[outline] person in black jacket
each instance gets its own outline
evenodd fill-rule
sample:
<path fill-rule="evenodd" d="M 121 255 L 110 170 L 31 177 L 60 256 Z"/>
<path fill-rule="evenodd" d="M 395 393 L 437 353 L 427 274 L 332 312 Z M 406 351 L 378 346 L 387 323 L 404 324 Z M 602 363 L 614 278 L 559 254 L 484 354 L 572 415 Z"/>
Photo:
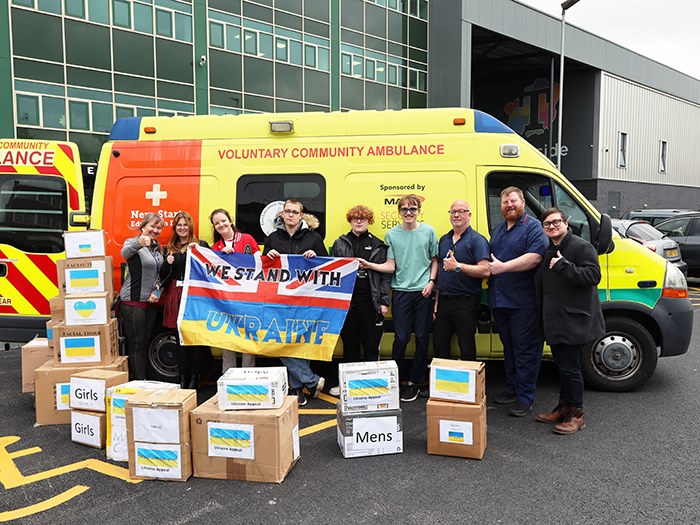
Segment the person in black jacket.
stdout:
<path fill-rule="evenodd" d="M 565 214 L 557 208 L 549 208 L 543 213 L 542 224 L 550 243 L 543 260 L 536 274 L 536 290 L 540 312 L 540 328 L 551 349 L 554 361 L 560 372 L 560 399 L 556 407 L 550 412 L 538 414 L 536 418 L 538 422 L 555 423 L 554 432 L 560 434 L 572 434 L 585 427 L 583 408 L 583 382 L 581 363 L 583 351 L 592 341 L 604 335 L 605 327 L 599 299 L 597 286 L 601 279 L 601 273 L 597 252 L 591 244 L 571 232 Z"/>
<path fill-rule="evenodd" d="M 266 238 L 263 255 L 273 259 L 277 258 L 282 254 L 294 254 L 306 257 L 328 256 L 322 237 L 313 229 L 318 227 L 318 218 L 304 213 L 303 203 L 295 199 L 288 199 L 284 204 L 282 213 L 283 223 Z M 323 390 L 325 379 L 312 372 L 308 359 L 289 357 L 280 357 L 281 361 L 288 371 L 290 390 L 290 395 L 296 395 L 300 406 L 304 406 L 307 402 L 303 389 L 307 387 L 312 397 L 317 397 L 318 393 Z"/>
<path fill-rule="evenodd" d="M 361 350 L 364 349 L 364 361 L 375 361 L 379 360 L 379 347 L 383 333 L 383 322 L 390 303 L 390 287 L 391 275 L 363 268 L 358 269 L 350 306 L 340 335 L 343 342 L 344 351 L 343 360 L 347 362 L 356 362 L 361 360 Z M 373 210 L 365 206 L 359 205 L 349 209 L 345 216 L 351 227 L 350 232 L 342 235 L 335 241 L 331 249 L 331 256 L 339 257 L 361 258 L 371 262 L 382 263 L 386 261 L 388 248 L 383 242 L 368 231 L 369 225 L 374 224 Z M 334 387 L 329 392 L 333 395 L 339 395 L 339 387 Z"/>
<path fill-rule="evenodd" d="M 187 250 L 190 245 L 197 244 L 204 247 L 209 247 L 205 241 L 199 240 L 195 236 L 193 219 L 188 212 L 178 212 L 173 220 L 173 230 L 165 250 L 166 255 L 164 263 L 160 271 L 160 278 L 161 286 L 165 291 L 163 319 L 163 326 L 172 329 L 177 329 L 177 322 L 182 293 L 182 287 L 185 276 Z M 208 347 L 196 346 L 181 346 L 177 337 L 177 354 L 179 381 L 181 388 L 196 389 L 204 360 L 205 352 L 209 351 Z"/>

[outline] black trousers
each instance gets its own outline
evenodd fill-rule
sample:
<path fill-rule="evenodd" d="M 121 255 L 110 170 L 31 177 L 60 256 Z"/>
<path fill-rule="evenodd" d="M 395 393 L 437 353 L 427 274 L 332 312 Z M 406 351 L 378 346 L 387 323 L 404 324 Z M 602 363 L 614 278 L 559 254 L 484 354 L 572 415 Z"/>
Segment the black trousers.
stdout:
<path fill-rule="evenodd" d="M 480 295 L 445 296 L 439 295 L 437 312 L 433 328 L 433 344 L 435 357 L 442 358 L 451 358 L 451 342 L 453 334 L 456 334 L 460 351 L 460 359 L 472 361 L 476 359 L 476 349 L 475 338 L 477 314 L 481 299 Z"/>
<path fill-rule="evenodd" d="M 343 342 L 344 351 L 343 362 L 375 361 L 379 360 L 379 348 L 383 331 L 383 321 L 378 316 L 371 301 L 350 306 L 340 334 Z M 364 360 L 362 356 L 362 348 L 364 352 Z"/>
<path fill-rule="evenodd" d="M 157 317 L 157 309 L 155 306 L 146 308 L 141 308 L 121 303 L 121 312 L 122 322 L 128 358 L 129 374 L 131 380 L 142 380 L 147 378 L 147 354 L 153 330 Z"/>
<path fill-rule="evenodd" d="M 404 362 L 405 354 L 411 335 L 411 331 L 415 332 L 415 352 L 409 378 L 410 382 L 414 384 L 422 384 L 426 378 L 430 332 L 432 324 L 432 316 L 434 300 L 432 296 L 427 298 L 423 297 L 421 291 L 407 292 L 393 290 L 392 295 L 392 311 L 395 334 L 392 350 L 392 358 L 397 364 L 401 377 L 404 378 Z"/>
<path fill-rule="evenodd" d="M 581 409 L 583 406 L 583 398 L 584 384 L 581 365 L 583 349 L 588 345 L 584 344 L 582 345 L 550 345 L 551 350 L 554 362 L 558 368 L 560 380 L 560 399 L 564 401 L 567 405 Z"/>

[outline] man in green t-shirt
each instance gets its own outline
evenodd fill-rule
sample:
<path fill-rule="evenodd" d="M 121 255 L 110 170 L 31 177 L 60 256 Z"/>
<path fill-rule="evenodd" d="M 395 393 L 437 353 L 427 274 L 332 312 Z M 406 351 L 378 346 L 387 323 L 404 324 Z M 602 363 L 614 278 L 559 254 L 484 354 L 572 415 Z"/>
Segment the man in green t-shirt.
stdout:
<path fill-rule="evenodd" d="M 391 283 L 392 293 L 392 314 L 395 334 L 392 355 L 402 374 L 406 348 L 411 336 L 411 332 L 415 332 L 415 354 L 407 386 L 403 387 L 400 395 L 401 401 L 414 401 L 418 396 L 420 383 L 424 383 L 427 369 L 428 348 L 433 309 L 433 296 L 438 270 L 437 256 L 438 252 L 438 241 L 434 228 L 418 221 L 421 209 L 421 198 L 413 194 L 402 197 L 397 205 L 402 218 L 402 224 L 396 226 L 386 233 L 385 242 L 388 246 L 387 261 L 383 263 L 370 263 L 360 258 L 360 266 L 371 270 L 393 274 Z"/>

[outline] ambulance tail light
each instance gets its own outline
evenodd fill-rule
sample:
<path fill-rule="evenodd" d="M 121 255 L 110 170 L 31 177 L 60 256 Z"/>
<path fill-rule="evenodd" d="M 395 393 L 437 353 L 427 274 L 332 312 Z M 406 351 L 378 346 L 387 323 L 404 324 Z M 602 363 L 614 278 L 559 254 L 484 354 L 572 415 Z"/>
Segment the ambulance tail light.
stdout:
<path fill-rule="evenodd" d="M 148 127 L 144 127 L 144 133 L 149 134 L 155 134 L 156 132 L 156 128 L 151 126 L 146 126 Z"/>
<path fill-rule="evenodd" d="M 518 158 L 520 155 L 520 149 L 518 145 L 514 144 L 502 144 L 500 147 L 500 155 L 504 158 Z"/>
<path fill-rule="evenodd" d="M 269 123 L 270 133 L 293 133 L 294 129 L 293 122 L 291 121 L 270 121 Z"/>
<path fill-rule="evenodd" d="M 687 282 L 681 271 L 673 264 L 670 262 L 666 262 L 666 273 L 662 293 L 662 297 L 671 298 L 688 298 L 688 293 Z"/>

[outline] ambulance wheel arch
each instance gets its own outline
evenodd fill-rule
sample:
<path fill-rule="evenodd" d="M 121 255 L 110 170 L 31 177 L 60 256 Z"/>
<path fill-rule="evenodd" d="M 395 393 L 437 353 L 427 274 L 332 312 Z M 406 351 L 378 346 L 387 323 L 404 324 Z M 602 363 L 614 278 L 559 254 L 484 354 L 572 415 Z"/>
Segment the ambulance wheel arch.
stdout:
<path fill-rule="evenodd" d="M 654 373 L 658 358 L 657 345 L 651 333 L 638 321 L 618 312 L 605 317 L 606 331 L 603 337 L 593 342 L 584 352 L 582 360 L 582 368 L 585 381 L 588 386 L 598 390 L 618 392 L 634 390 L 646 382 Z"/>

